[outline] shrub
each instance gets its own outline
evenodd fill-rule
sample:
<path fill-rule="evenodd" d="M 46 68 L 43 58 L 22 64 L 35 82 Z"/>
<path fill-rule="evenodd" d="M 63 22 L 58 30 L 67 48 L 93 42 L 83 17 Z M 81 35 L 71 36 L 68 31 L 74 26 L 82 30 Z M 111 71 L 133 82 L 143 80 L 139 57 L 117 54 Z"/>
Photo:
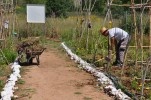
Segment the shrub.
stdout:
<path fill-rule="evenodd" d="M 67 12 L 70 11 L 71 7 L 72 9 L 73 4 L 72 0 L 47 0 L 46 3 L 47 9 L 46 7 L 46 12 L 47 16 L 51 15 L 55 15 L 57 17 L 67 17 Z"/>
<path fill-rule="evenodd" d="M 7 59 L 9 63 L 14 62 L 15 59 L 17 55 L 17 53 L 12 50 L 8 49 L 3 49 L 3 52 L 6 57 L 6 59 Z M 5 61 L 5 59 L 3 59 L 3 64 Z"/>
<path fill-rule="evenodd" d="M 130 33 L 132 33 L 134 30 L 134 24 L 133 15 L 128 13 L 129 14 L 124 14 L 126 15 L 121 17 L 121 22 L 119 26 L 123 29 Z M 149 34 L 149 28 L 150 24 L 149 26 L 149 20 L 148 22 L 149 18 L 150 17 L 147 17 L 149 15 L 145 14 L 144 15 L 145 17 L 143 17 L 143 25 L 142 23 L 143 26 L 144 34 Z M 139 33 L 140 31 L 140 14 L 137 14 L 136 20 L 138 31 Z"/>

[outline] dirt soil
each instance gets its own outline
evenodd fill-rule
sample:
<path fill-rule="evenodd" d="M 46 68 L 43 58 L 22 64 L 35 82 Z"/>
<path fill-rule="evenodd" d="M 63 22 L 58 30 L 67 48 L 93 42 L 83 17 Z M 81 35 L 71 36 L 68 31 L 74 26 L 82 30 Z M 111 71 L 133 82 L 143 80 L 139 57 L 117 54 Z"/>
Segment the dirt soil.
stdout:
<path fill-rule="evenodd" d="M 14 94 L 18 96 L 17 100 L 113 100 L 113 99 L 103 92 L 103 90 L 98 87 L 97 88 L 97 83 L 95 78 L 93 76 L 78 68 L 76 64 L 72 61 L 69 58 L 66 54 L 55 49 L 47 49 L 40 57 L 40 61 L 41 61 L 39 66 L 35 65 L 27 66 L 23 66 L 24 74 L 21 79 L 18 83 L 19 90 L 18 88 Z"/>

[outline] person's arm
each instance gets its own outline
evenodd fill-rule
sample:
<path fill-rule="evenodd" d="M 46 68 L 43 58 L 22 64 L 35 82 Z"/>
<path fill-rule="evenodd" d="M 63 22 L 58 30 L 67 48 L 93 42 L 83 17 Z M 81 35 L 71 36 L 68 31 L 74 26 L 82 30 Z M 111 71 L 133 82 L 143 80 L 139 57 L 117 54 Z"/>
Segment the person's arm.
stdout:
<path fill-rule="evenodd" d="M 113 47 L 116 47 L 117 43 L 116 39 L 113 37 L 111 39 L 111 50 L 113 50 Z"/>

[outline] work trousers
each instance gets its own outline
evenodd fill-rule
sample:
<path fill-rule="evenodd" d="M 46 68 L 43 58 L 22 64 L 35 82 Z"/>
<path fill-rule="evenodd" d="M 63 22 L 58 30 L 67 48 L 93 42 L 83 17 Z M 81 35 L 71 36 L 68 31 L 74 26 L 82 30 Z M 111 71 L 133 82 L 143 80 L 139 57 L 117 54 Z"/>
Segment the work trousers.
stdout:
<path fill-rule="evenodd" d="M 124 56 L 127 45 L 129 40 L 129 36 L 127 36 L 127 37 L 119 41 L 116 46 L 116 61 L 120 62 L 118 61 L 120 61 L 122 64 L 124 60 Z"/>

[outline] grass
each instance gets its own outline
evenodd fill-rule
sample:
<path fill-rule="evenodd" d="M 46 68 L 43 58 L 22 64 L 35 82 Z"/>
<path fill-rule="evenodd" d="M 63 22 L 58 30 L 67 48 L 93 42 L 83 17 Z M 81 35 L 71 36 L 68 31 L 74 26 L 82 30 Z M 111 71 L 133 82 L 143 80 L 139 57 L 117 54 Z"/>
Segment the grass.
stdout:
<path fill-rule="evenodd" d="M 92 98 L 88 97 L 84 97 L 83 100 L 94 100 Z"/>
<path fill-rule="evenodd" d="M 30 92 L 34 93 L 35 91 L 35 89 L 27 88 L 25 89 L 24 90 L 24 91 L 29 93 Z"/>
<path fill-rule="evenodd" d="M 83 93 L 79 92 L 75 92 L 74 94 L 81 95 Z"/>
<path fill-rule="evenodd" d="M 19 79 L 17 83 L 18 84 L 25 84 L 25 81 L 21 79 Z"/>
<path fill-rule="evenodd" d="M 0 65 L 0 90 L 1 92 L 3 88 L 9 75 L 11 72 L 11 71 L 10 67 L 9 67 L 5 65 Z"/>
<path fill-rule="evenodd" d="M 27 88 L 23 89 L 20 89 L 16 91 L 20 94 L 18 95 L 19 97 L 18 98 L 28 97 L 30 99 L 32 94 L 36 92 L 36 89 L 32 88 Z M 15 99 L 14 98 L 14 100 L 15 100 Z"/>
<path fill-rule="evenodd" d="M 2 50 L 4 55 L 3 57 L 1 53 L 0 54 L 0 91 L 2 91 L 2 87 L 3 88 L 5 84 L 7 79 L 9 76 L 11 72 L 11 68 L 10 68 L 8 64 L 7 66 L 7 60 L 9 64 L 10 63 L 14 62 L 15 59 L 17 55 L 14 48 L 15 47 L 12 42 L 11 39 L 8 38 L 6 39 L 7 41 L 5 45 L 7 48 L 3 48 Z M 6 56 L 6 60 L 5 58 Z"/>
<path fill-rule="evenodd" d="M 4 80 L 0 80 L 0 91 L 2 91 L 2 89 L 4 86 L 5 85 L 5 81 Z"/>

